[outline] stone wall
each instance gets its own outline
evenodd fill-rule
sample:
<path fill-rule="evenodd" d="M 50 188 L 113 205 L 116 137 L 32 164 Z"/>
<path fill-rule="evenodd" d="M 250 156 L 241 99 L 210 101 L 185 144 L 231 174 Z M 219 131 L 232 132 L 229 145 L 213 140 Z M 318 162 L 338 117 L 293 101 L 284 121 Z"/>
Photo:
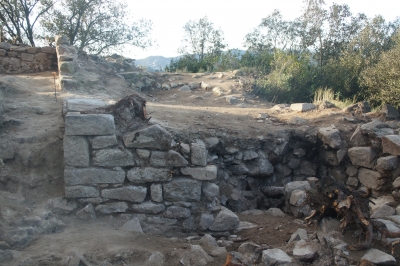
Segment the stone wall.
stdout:
<path fill-rule="evenodd" d="M 0 44 L 0 73 L 10 74 L 29 73 L 33 73 L 37 72 L 46 71 L 56 70 L 57 66 L 56 51 L 54 47 L 40 47 L 18 46 L 14 46 L 8 43 L 2 42 Z"/>
<path fill-rule="evenodd" d="M 376 197 L 385 192 L 393 193 L 393 198 L 399 198 L 400 178 L 399 162 L 400 150 L 399 126 L 397 122 L 384 123 L 375 121 L 358 126 L 350 124 L 349 131 L 339 130 L 333 126 L 324 128 L 301 127 L 294 129 L 280 130 L 255 139 L 242 139 L 223 134 L 194 136 L 185 132 L 170 132 L 156 124 L 150 124 L 133 131 L 123 132 L 116 130 L 115 119 L 111 114 L 87 114 L 91 108 L 105 107 L 105 103 L 94 100 L 69 99 L 66 103 L 64 150 L 65 160 L 65 196 L 86 205 L 85 210 L 92 210 L 92 216 L 121 214 L 125 217 L 139 219 L 144 227 L 166 225 L 189 230 L 224 231 L 236 228 L 240 222 L 234 213 L 254 209 L 283 208 L 299 218 L 310 213 L 310 207 L 304 208 L 305 191 L 316 178 L 330 177 L 355 189 L 363 187 L 371 188 Z M 86 114 L 78 113 L 86 110 Z"/>
<path fill-rule="evenodd" d="M 65 169 L 64 177 L 65 185 L 65 197 L 76 200 L 83 204 L 89 204 L 85 208 L 92 211 L 92 215 L 129 214 L 141 219 L 147 219 L 146 225 L 159 226 L 166 224 L 183 228 L 187 230 L 194 230 L 198 228 L 215 231 L 224 231 L 237 228 L 239 222 L 238 217 L 231 211 L 219 205 L 219 187 L 212 182 L 217 179 L 217 166 L 208 162 L 208 155 L 206 147 L 198 143 L 185 144 L 177 145 L 170 133 L 158 125 L 148 125 L 135 131 L 117 135 L 113 116 L 109 114 L 83 114 L 78 111 L 104 106 L 102 102 L 94 100 L 78 99 L 68 99 L 65 104 L 65 128 L 64 147 Z"/>

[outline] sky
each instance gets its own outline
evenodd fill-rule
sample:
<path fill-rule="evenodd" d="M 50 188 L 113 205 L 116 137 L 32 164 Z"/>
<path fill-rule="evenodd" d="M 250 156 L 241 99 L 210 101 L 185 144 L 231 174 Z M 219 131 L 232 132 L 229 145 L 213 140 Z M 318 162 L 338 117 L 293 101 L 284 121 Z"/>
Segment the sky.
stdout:
<path fill-rule="evenodd" d="M 155 41 L 155 45 L 144 50 L 137 48 L 132 48 L 130 52 L 125 56 L 136 59 L 141 59 L 151 56 L 157 56 L 172 57 L 180 55 L 177 51 L 180 46 L 184 34 L 183 27 L 189 20 L 197 20 L 205 16 L 214 24 L 215 28 L 223 30 L 225 40 L 229 48 L 245 49 L 243 46 L 243 41 L 246 34 L 259 25 L 262 19 L 273 12 L 274 8 L 280 10 L 284 20 L 291 20 L 300 16 L 303 5 L 303 0 L 246 0 L 242 1 L 212 0 L 201 0 L 197 1 L 181 0 L 154 0 L 136 1 L 128 0 L 129 10 L 133 17 L 138 19 L 142 18 L 151 20 L 153 24 L 153 30 L 150 37 Z M 382 15 L 388 21 L 392 21 L 398 16 L 400 16 L 400 0 L 325 0 L 327 7 L 332 5 L 333 2 L 340 4 L 347 4 L 353 14 L 360 13 L 364 13 L 369 17 L 373 17 L 376 15 Z"/>

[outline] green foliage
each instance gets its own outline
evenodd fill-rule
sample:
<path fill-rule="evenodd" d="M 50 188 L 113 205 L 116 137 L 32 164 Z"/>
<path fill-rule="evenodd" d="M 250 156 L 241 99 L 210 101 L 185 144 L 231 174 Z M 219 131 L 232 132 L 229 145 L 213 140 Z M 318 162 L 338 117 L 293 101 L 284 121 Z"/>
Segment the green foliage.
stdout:
<path fill-rule="evenodd" d="M 361 84 L 366 90 L 367 96 L 370 100 L 372 106 L 377 106 L 385 104 L 391 104 L 397 107 L 400 107 L 400 37 L 400 33 L 397 33 L 393 39 L 395 45 L 391 50 L 381 53 L 378 63 L 363 70 L 361 74 Z"/>
<path fill-rule="evenodd" d="M 92 53 L 99 54 L 104 54 L 116 49 L 126 44 L 130 44 L 139 47 L 144 48 L 151 45 L 151 40 L 148 38 L 152 28 L 151 22 L 146 20 L 131 21 L 127 12 L 127 8 L 126 3 L 122 1 L 104 0 L 61 0 L 59 7 L 53 12 L 49 13 L 41 23 L 48 34 L 54 35 L 61 34 L 66 36 L 70 39 L 70 44 L 78 46 L 79 49 Z"/>

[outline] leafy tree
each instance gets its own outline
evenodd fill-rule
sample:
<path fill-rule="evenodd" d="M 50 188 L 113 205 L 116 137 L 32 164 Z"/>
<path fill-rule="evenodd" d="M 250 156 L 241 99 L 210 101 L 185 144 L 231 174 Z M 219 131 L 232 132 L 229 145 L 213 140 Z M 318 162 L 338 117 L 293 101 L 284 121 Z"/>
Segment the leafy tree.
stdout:
<path fill-rule="evenodd" d="M 33 46 L 35 46 L 34 33 L 34 28 L 39 19 L 49 12 L 49 11 L 58 0 L 0 0 L 0 17 L 2 34 L 5 33 L 1 38 L 9 38 L 15 43 L 22 43 L 27 40 Z"/>
<path fill-rule="evenodd" d="M 372 106 L 378 106 L 384 104 L 391 104 L 400 107 L 400 33 L 397 33 L 392 39 L 395 43 L 394 47 L 391 49 L 382 53 L 379 58 L 379 62 L 373 66 L 367 68 L 362 71 L 360 81 L 361 85 L 367 88 L 367 96 L 372 102 Z"/>
<path fill-rule="evenodd" d="M 195 55 L 201 65 L 206 65 L 212 68 L 216 62 L 218 62 L 224 48 L 226 48 L 226 44 L 224 42 L 223 33 L 220 29 L 215 29 L 213 23 L 209 21 L 207 16 L 196 21 L 191 20 L 185 24 L 183 28 L 185 33 L 184 38 L 182 41 L 183 45 L 182 47 L 178 49 L 178 52 L 187 56 L 190 55 Z"/>
<path fill-rule="evenodd" d="M 152 27 L 151 21 L 141 20 L 129 23 L 130 20 L 127 11 L 126 3 L 121 1 L 105 0 L 61 0 L 60 7 L 52 13 L 48 14 L 42 24 L 48 33 L 55 35 L 60 34 L 66 35 L 69 39 L 71 44 L 78 46 L 79 49 L 98 54 L 104 53 L 122 46 L 128 44 L 143 48 L 151 45 L 151 41 L 149 37 Z"/>

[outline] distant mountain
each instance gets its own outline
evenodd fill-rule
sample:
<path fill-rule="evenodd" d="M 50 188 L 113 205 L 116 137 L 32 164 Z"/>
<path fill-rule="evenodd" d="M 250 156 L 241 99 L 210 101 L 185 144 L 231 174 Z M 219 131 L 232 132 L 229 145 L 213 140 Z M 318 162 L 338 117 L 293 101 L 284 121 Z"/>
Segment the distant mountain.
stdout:
<path fill-rule="evenodd" d="M 166 66 L 170 64 L 171 60 L 172 59 L 176 60 L 183 56 L 172 57 L 154 56 L 150 56 L 148 57 L 143 59 L 139 59 L 135 60 L 135 65 L 138 66 L 143 66 L 147 68 L 147 70 L 152 71 L 164 71 L 165 67 Z M 239 56 L 241 56 L 247 51 L 236 49 L 232 49 L 232 52 L 239 54 Z"/>
<path fill-rule="evenodd" d="M 142 59 L 135 60 L 135 65 L 138 66 L 142 66 L 146 67 L 149 71 L 164 71 L 165 66 L 169 65 L 171 61 L 171 59 L 178 59 L 182 56 L 172 57 L 168 57 L 168 58 L 161 56 L 152 56 Z"/>

